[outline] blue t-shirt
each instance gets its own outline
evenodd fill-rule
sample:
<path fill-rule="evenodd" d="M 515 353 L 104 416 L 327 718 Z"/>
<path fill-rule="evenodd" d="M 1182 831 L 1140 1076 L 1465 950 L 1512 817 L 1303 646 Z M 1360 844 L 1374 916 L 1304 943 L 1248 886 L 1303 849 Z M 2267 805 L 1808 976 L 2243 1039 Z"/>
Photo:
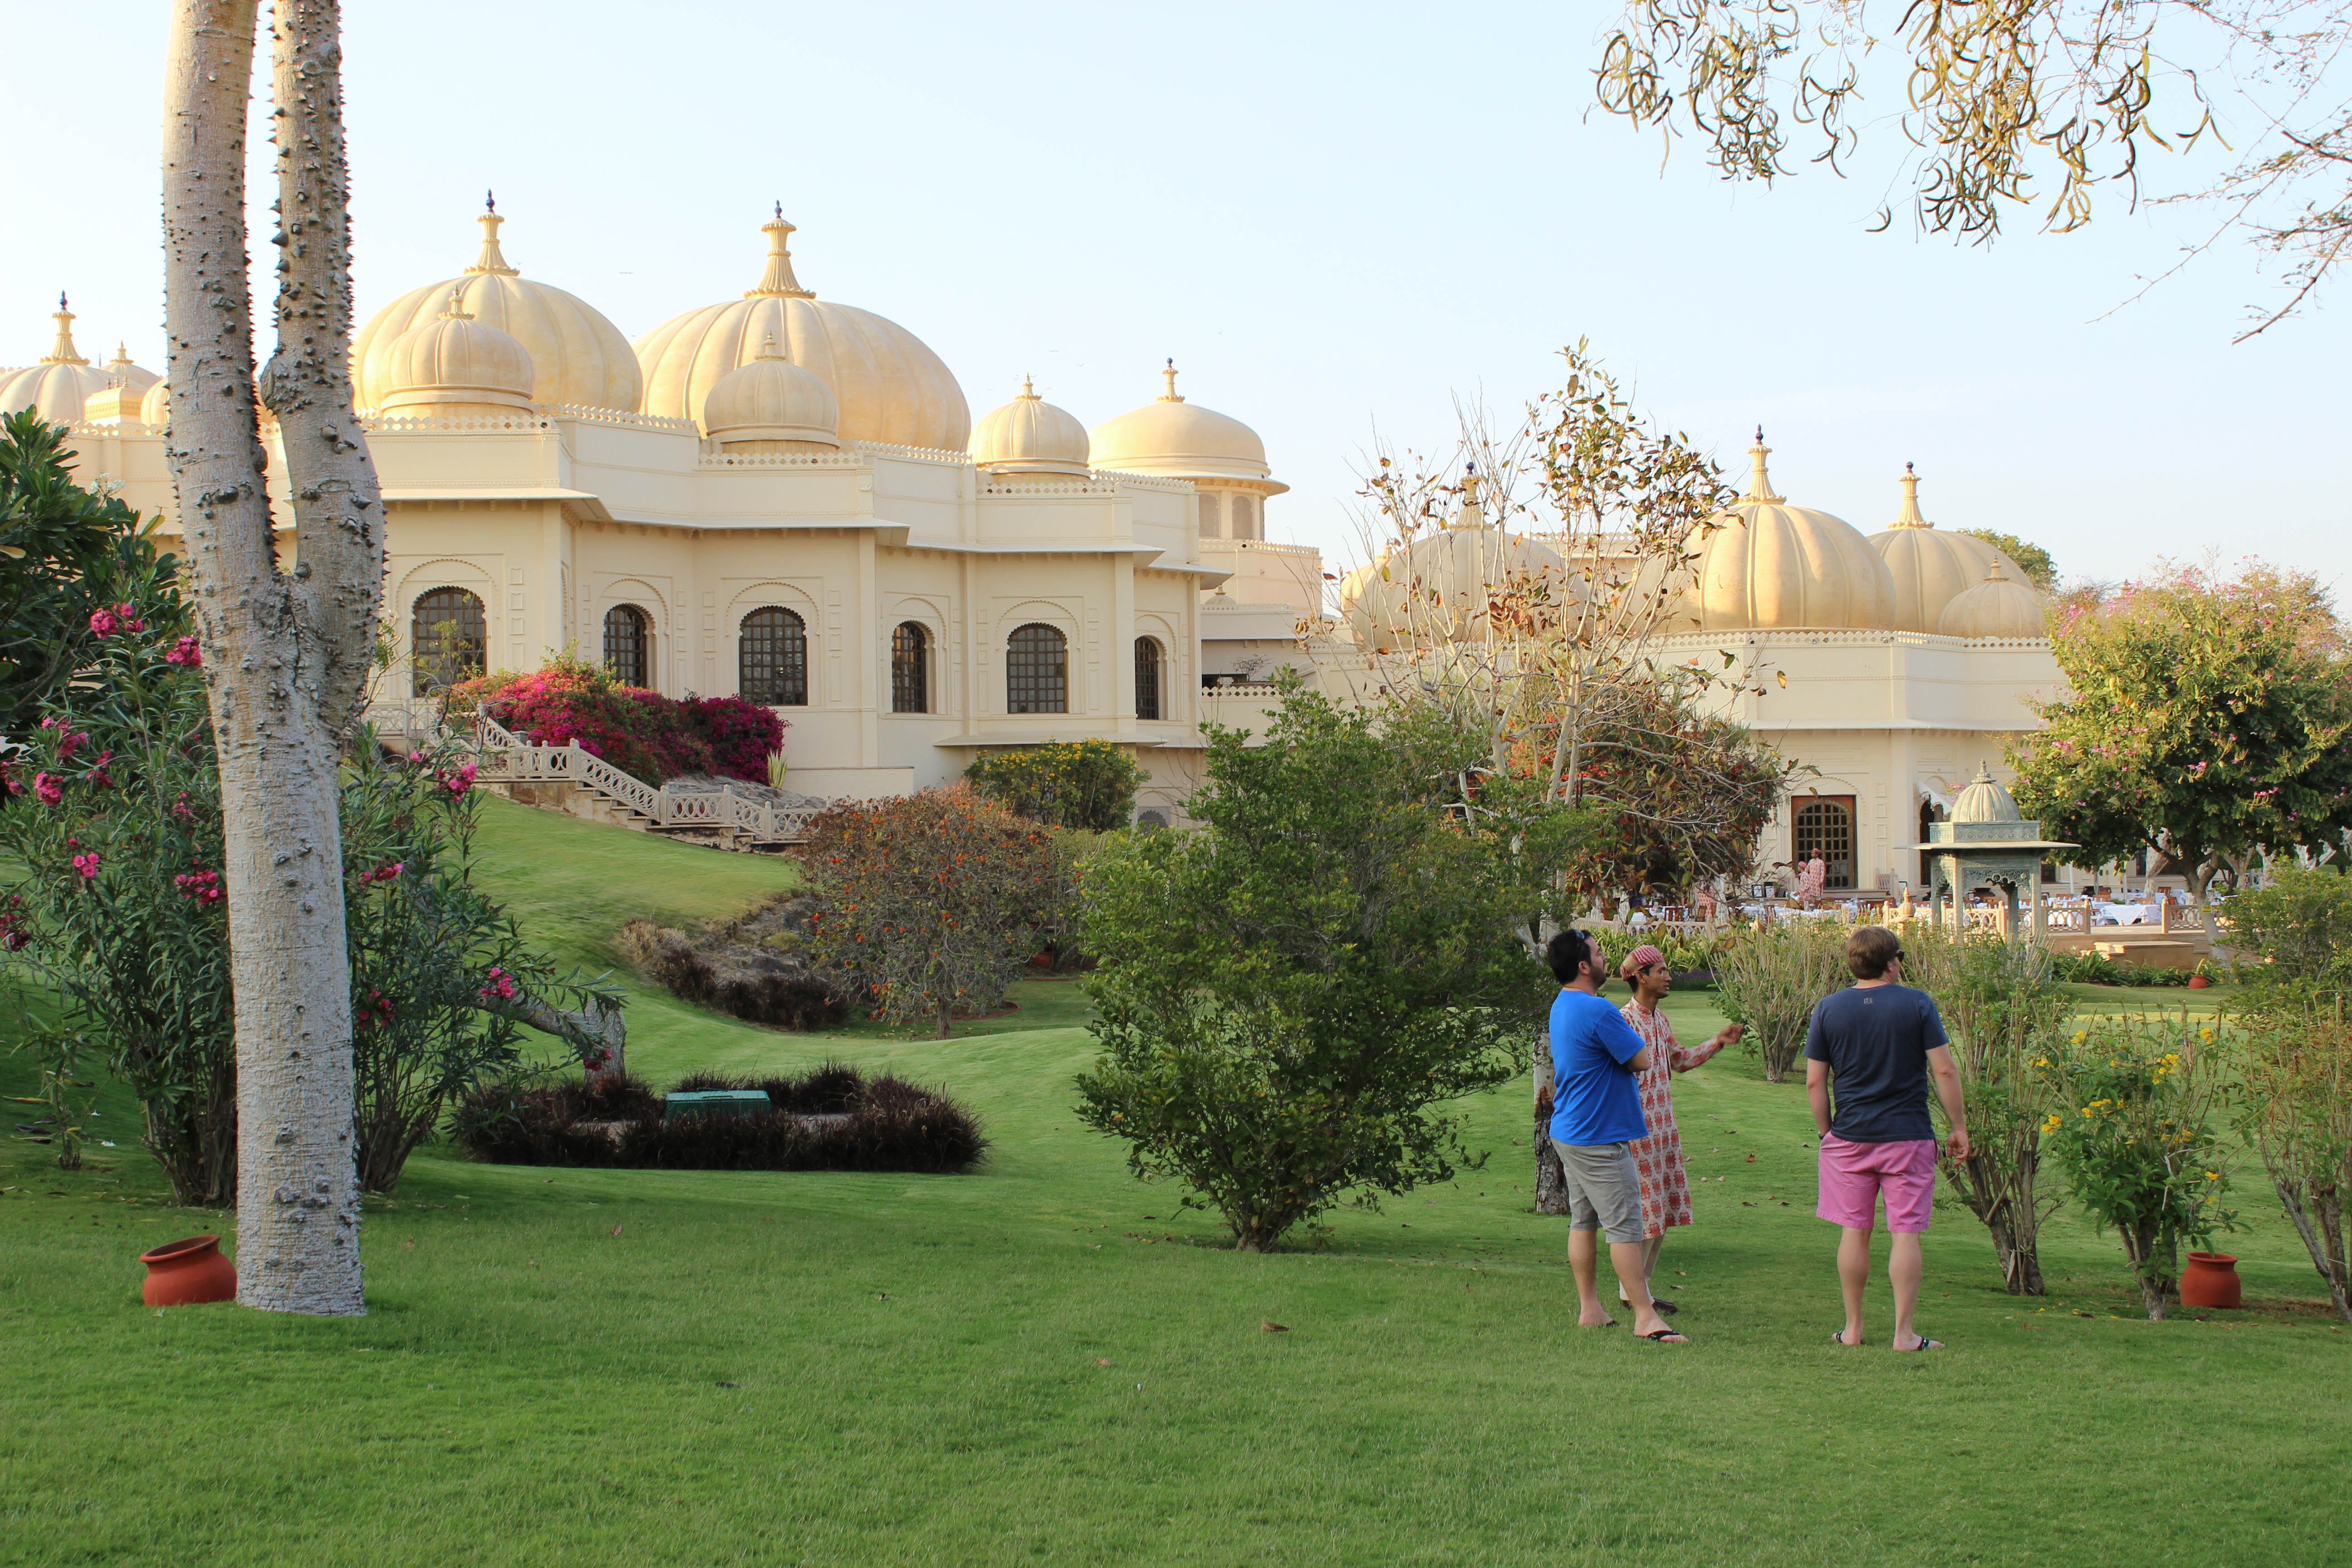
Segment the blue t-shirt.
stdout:
<path fill-rule="evenodd" d="M 1643 1043 L 1616 1006 L 1594 994 L 1563 988 L 1550 1009 L 1549 1030 L 1554 1066 L 1554 1107 L 1549 1135 L 1562 1144 L 1591 1145 L 1638 1140 L 1648 1135 L 1635 1073 L 1624 1064 L 1643 1049 Z"/>

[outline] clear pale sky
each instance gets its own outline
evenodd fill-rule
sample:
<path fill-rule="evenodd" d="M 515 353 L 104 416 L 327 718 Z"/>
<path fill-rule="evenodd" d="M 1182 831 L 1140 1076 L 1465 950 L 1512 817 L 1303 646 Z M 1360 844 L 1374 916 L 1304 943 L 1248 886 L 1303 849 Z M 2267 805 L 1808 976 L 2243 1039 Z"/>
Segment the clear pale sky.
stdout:
<path fill-rule="evenodd" d="M 483 190 L 497 189 L 509 261 L 596 304 L 629 336 L 756 283 L 770 204 L 782 201 L 803 286 L 899 321 L 942 354 L 979 416 L 1034 373 L 1041 394 L 1093 425 L 1157 395 L 1160 361 L 1175 356 L 1188 396 L 1254 425 L 1290 492 L 1267 510 L 1273 536 L 1351 552 L 1354 472 L 1376 429 L 1399 445 L 1444 445 L 1457 394 L 1507 412 L 1557 382 L 1557 349 L 1588 335 L 1650 408 L 1743 473 L 1749 430 L 1765 425 L 1780 491 L 1874 531 L 1895 515 L 1902 463 L 1918 463 L 1924 510 L 1942 527 L 1996 526 L 2045 545 L 2067 574 L 2128 575 L 2159 556 L 2260 555 L 2342 579 L 2352 568 L 2345 300 L 2232 348 L 2245 306 L 2270 294 L 2248 251 L 2230 244 L 2138 302 L 2116 309 L 2200 229 L 2180 208 L 2129 210 L 2117 191 L 2088 233 L 2042 237 L 2024 213 L 1993 249 L 1864 229 L 1887 186 L 1884 157 L 1844 183 L 1811 169 L 1771 188 L 1724 184 L 1685 144 L 1661 169 L 1660 142 L 1586 110 L 1604 5 L 929 5 L 408 2 L 352 5 L 347 60 L 361 310 L 466 266 Z M 160 371 L 159 104 L 167 6 L 149 0 L 3 1 L 15 154 L 0 166 L 0 364 L 27 364 L 47 350 L 55 294 L 71 290 L 82 352 L 102 360 L 119 339 Z"/>

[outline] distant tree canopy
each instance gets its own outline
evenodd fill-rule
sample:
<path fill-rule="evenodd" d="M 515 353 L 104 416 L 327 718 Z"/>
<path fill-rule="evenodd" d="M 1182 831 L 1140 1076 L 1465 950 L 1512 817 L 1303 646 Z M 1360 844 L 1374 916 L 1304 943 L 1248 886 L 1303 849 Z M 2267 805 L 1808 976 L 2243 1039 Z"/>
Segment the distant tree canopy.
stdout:
<path fill-rule="evenodd" d="M 1092 738 L 982 754 L 967 767 L 963 779 L 975 790 L 1011 811 L 1050 826 L 1106 831 L 1126 827 L 1134 811 L 1138 790 L 1148 775 L 1128 750 L 1110 741 Z"/>
<path fill-rule="evenodd" d="M 2352 825 L 2352 668 L 2343 660 L 2343 632 L 2314 577 L 2254 565 L 2228 579 L 2198 568 L 2175 568 L 2155 582 L 2127 586 L 2095 605 L 2078 600 L 2063 607 L 2053 643 L 2068 690 L 2038 709 L 2043 724 L 2011 747 L 2019 804 L 2052 837 L 2081 844 L 2068 858 L 2094 867 L 2154 849 L 2179 865 L 2199 904 L 2217 874 L 2237 882 L 2260 847 L 2278 855 L 2298 846 L 2342 847 L 2342 833 Z"/>
<path fill-rule="evenodd" d="M 2053 593 L 2057 588 L 2059 577 L 2054 560 L 2048 551 L 2014 535 L 1989 528 L 1968 528 L 1957 531 L 1992 545 L 2019 566 L 2033 587 L 2045 594 Z"/>

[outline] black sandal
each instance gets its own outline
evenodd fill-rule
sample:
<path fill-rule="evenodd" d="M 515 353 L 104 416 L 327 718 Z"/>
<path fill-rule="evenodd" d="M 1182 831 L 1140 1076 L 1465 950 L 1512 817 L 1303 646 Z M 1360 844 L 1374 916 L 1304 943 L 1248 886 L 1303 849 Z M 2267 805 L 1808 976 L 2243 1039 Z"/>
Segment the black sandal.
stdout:
<path fill-rule="evenodd" d="M 1670 1328 L 1664 1328 L 1638 1336 L 1647 1341 L 1662 1343 L 1668 1342 L 1691 1342 L 1687 1337 Z"/>

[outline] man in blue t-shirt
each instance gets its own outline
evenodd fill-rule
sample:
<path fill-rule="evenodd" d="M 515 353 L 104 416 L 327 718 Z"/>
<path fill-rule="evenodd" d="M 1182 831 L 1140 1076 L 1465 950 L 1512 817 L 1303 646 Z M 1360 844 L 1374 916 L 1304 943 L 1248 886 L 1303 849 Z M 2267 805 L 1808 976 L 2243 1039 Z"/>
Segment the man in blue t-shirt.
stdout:
<path fill-rule="evenodd" d="M 1580 1299 L 1580 1325 L 1587 1328 L 1613 1325 L 1598 1292 L 1596 1230 L 1605 1233 L 1621 1290 L 1634 1312 L 1636 1333 L 1658 1343 L 1689 1342 L 1664 1323 L 1653 1303 L 1643 1266 L 1643 1227 L 1638 1173 L 1631 1144 L 1647 1134 L 1636 1076 L 1650 1066 L 1650 1052 L 1616 1007 L 1598 994 L 1605 974 L 1601 954 L 1584 933 L 1569 930 L 1547 944 L 1547 963 L 1562 986 L 1549 1013 L 1554 1106 L 1549 1132 L 1562 1163 L 1571 1212 L 1569 1256 Z"/>

